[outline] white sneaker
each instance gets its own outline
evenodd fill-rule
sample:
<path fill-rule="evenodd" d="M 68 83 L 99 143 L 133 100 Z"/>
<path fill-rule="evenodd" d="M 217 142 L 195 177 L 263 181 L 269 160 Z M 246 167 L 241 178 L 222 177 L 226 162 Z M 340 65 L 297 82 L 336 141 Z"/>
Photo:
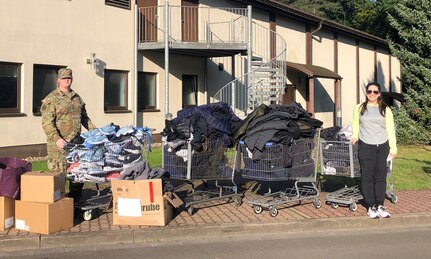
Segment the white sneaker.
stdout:
<path fill-rule="evenodd" d="M 374 205 L 373 207 L 369 207 L 368 212 L 369 217 L 373 219 L 376 219 L 380 217 L 380 215 L 377 211 Z"/>
<path fill-rule="evenodd" d="M 381 205 L 379 205 L 377 209 L 377 213 L 378 213 L 380 217 L 384 218 L 388 218 L 390 217 L 390 213 L 386 211 L 385 207 L 384 207 Z"/>

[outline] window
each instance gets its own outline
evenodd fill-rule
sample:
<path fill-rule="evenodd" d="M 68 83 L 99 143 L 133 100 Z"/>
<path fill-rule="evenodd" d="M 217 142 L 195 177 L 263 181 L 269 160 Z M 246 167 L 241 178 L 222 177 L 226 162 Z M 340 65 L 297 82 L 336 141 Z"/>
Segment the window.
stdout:
<path fill-rule="evenodd" d="M 131 6 L 130 4 L 130 0 L 105 0 L 105 4 L 108 5 L 121 8 L 128 9 L 130 10 Z"/>
<path fill-rule="evenodd" d="M 157 74 L 153 73 L 149 73 L 139 72 L 138 77 L 138 109 L 142 111 L 145 110 L 152 110 L 156 109 L 156 86 L 157 86 L 156 82 Z"/>
<path fill-rule="evenodd" d="M 127 100 L 128 92 L 127 94 L 128 84 L 128 71 L 112 70 L 105 70 L 104 77 L 104 111 L 118 111 L 127 110 Z"/>
<path fill-rule="evenodd" d="M 195 75 L 183 75 L 182 78 L 182 107 L 185 108 L 198 105 L 197 104 L 197 76 Z"/>
<path fill-rule="evenodd" d="M 63 66 L 39 65 L 34 64 L 33 69 L 33 106 L 32 110 L 35 115 L 40 115 L 41 101 L 52 91 L 57 88 L 57 83 L 58 79 L 57 77 L 57 73 L 59 69 L 65 67 Z"/>
<path fill-rule="evenodd" d="M 20 70 L 21 64 L 12 63 L 0 62 L 0 113 L 20 113 Z"/>

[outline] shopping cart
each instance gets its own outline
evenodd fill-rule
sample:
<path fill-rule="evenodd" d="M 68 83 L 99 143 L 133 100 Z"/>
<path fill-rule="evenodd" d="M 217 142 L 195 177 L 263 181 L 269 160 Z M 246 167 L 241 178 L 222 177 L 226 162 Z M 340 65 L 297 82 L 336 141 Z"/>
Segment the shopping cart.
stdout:
<path fill-rule="evenodd" d="M 228 148 L 222 139 L 212 139 L 206 138 L 203 142 L 203 151 L 193 151 L 190 141 L 188 141 L 179 149 L 172 150 L 166 142 L 163 143 L 163 167 L 165 171 L 169 173 L 171 179 L 180 180 L 185 180 L 191 186 L 191 190 L 184 199 L 188 214 L 193 215 L 195 205 L 223 199 L 228 199 L 228 201 L 234 201 L 236 206 L 242 205 L 242 195 L 238 194 L 238 189 L 234 180 L 235 162 L 237 153 L 235 148 Z M 203 189 L 196 189 L 194 183 L 195 180 L 202 180 Z M 214 181 L 215 186 L 211 188 L 209 183 Z"/>
<path fill-rule="evenodd" d="M 316 177 L 317 167 L 318 149 L 320 130 L 317 130 L 313 138 L 302 138 L 294 141 L 288 145 L 281 144 L 267 143 L 263 150 L 262 157 L 258 160 L 253 160 L 245 144 L 241 140 L 240 145 L 240 150 L 242 157 L 241 171 L 244 178 L 262 181 L 278 181 L 283 185 L 289 181 L 294 181 L 293 187 L 283 187 L 282 190 L 272 193 L 271 189 L 266 193 L 262 195 L 255 195 L 249 202 L 253 208 L 255 213 L 260 214 L 264 209 L 268 209 L 271 216 L 275 217 L 278 213 L 278 208 L 292 202 L 302 202 L 307 200 L 311 200 L 315 208 L 321 208 L 321 203 L 319 197 L 319 192 L 316 186 Z"/>
<path fill-rule="evenodd" d="M 89 146 L 81 144 L 69 144 L 66 146 L 67 156 L 67 161 L 69 165 L 67 177 L 71 182 L 87 183 L 91 183 L 95 184 L 96 190 L 96 194 L 86 199 L 84 199 L 74 204 L 75 210 L 83 211 L 83 219 L 89 221 L 95 215 L 95 211 L 100 208 L 108 209 L 112 201 L 112 193 L 110 189 L 110 180 L 119 178 L 122 171 L 139 161 L 148 161 L 148 156 L 151 145 L 151 129 L 142 128 L 145 133 L 137 137 L 133 135 L 128 136 L 124 136 L 118 139 L 107 142 Z M 100 189 L 99 184 L 104 184 L 104 190 Z"/>
<path fill-rule="evenodd" d="M 358 156 L 358 145 L 354 145 L 348 141 L 331 141 L 321 140 L 320 143 L 321 171 L 322 175 L 326 175 L 339 176 L 357 179 L 361 177 Z M 344 205 L 349 207 L 349 210 L 353 212 L 357 210 L 357 203 L 364 198 L 363 197 L 360 188 L 357 184 L 350 186 L 346 184 L 343 188 L 327 194 L 326 198 L 326 202 L 330 204 L 332 208 L 338 208 L 339 205 Z M 392 181 L 392 161 L 388 162 L 388 172 L 387 176 L 388 180 L 388 186 L 386 194 L 389 199 L 394 203 L 396 203 L 398 199 L 397 195 L 394 192 Z"/>

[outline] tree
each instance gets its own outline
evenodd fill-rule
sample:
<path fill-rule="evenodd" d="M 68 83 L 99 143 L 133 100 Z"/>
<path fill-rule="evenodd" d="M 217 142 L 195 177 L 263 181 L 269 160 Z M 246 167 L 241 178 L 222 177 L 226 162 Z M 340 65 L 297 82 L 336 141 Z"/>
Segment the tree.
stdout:
<path fill-rule="evenodd" d="M 412 143 L 422 143 L 427 144 L 431 142 L 431 37 L 431 1 L 427 0 L 401 0 L 394 7 L 392 13 L 388 13 L 388 21 L 395 32 L 394 36 L 400 44 L 394 43 L 394 38 L 390 38 L 390 48 L 393 55 L 399 59 L 402 67 L 401 80 L 404 89 L 405 105 L 401 106 L 397 113 L 401 115 L 396 117 L 399 125 L 414 125 L 415 131 L 410 133 L 402 132 L 408 129 L 401 127 L 396 128 L 401 134 L 411 139 Z"/>
<path fill-rule="evenodd" d="M 304 11 L 315 14 L 324 18 L 330 20 L 343 24 L 382 38 L 387 38 L 387 35 L 392 33 L 388 22 L 387 21 L 387 16 L 391 11 L 398 0 L 281 0 L 281 1 Z"/>
<path fill-rule="evenodd" d="M 308 12 L 327 19 L 337 21 L 345 24 L 343 21 L 345 20 L 346 16 L 345 12 L 342 5 L 341 5 L 340 1 L 336 0 L 284 0 L 280 1 L 293 6 L 301 10 Z"/>
<path fill-rule="evenodd" d="M 391 28 L 388 22 L 387 16 L 392 12 L 394 6 L 399 0 L 376 0 L 374 1 L 362 1 L 361 6 L 357 6 L 357 11 L 354 15 L 352 21 L 352 27 L 379 37 L 385 39 L 392 34 Z"/>

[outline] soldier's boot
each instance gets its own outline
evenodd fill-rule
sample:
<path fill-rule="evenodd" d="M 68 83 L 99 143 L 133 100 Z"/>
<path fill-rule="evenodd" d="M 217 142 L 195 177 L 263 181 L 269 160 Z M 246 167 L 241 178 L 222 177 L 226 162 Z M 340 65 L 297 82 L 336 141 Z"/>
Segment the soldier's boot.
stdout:
<path fill-rule="evenodd" d="M 82 191 L 84 184 L 84 183 L 69 182 L 69 192 L 66 196 L 74 199 L 74 204 L 75 204 L 79 203 L 82 197 Z"/>

